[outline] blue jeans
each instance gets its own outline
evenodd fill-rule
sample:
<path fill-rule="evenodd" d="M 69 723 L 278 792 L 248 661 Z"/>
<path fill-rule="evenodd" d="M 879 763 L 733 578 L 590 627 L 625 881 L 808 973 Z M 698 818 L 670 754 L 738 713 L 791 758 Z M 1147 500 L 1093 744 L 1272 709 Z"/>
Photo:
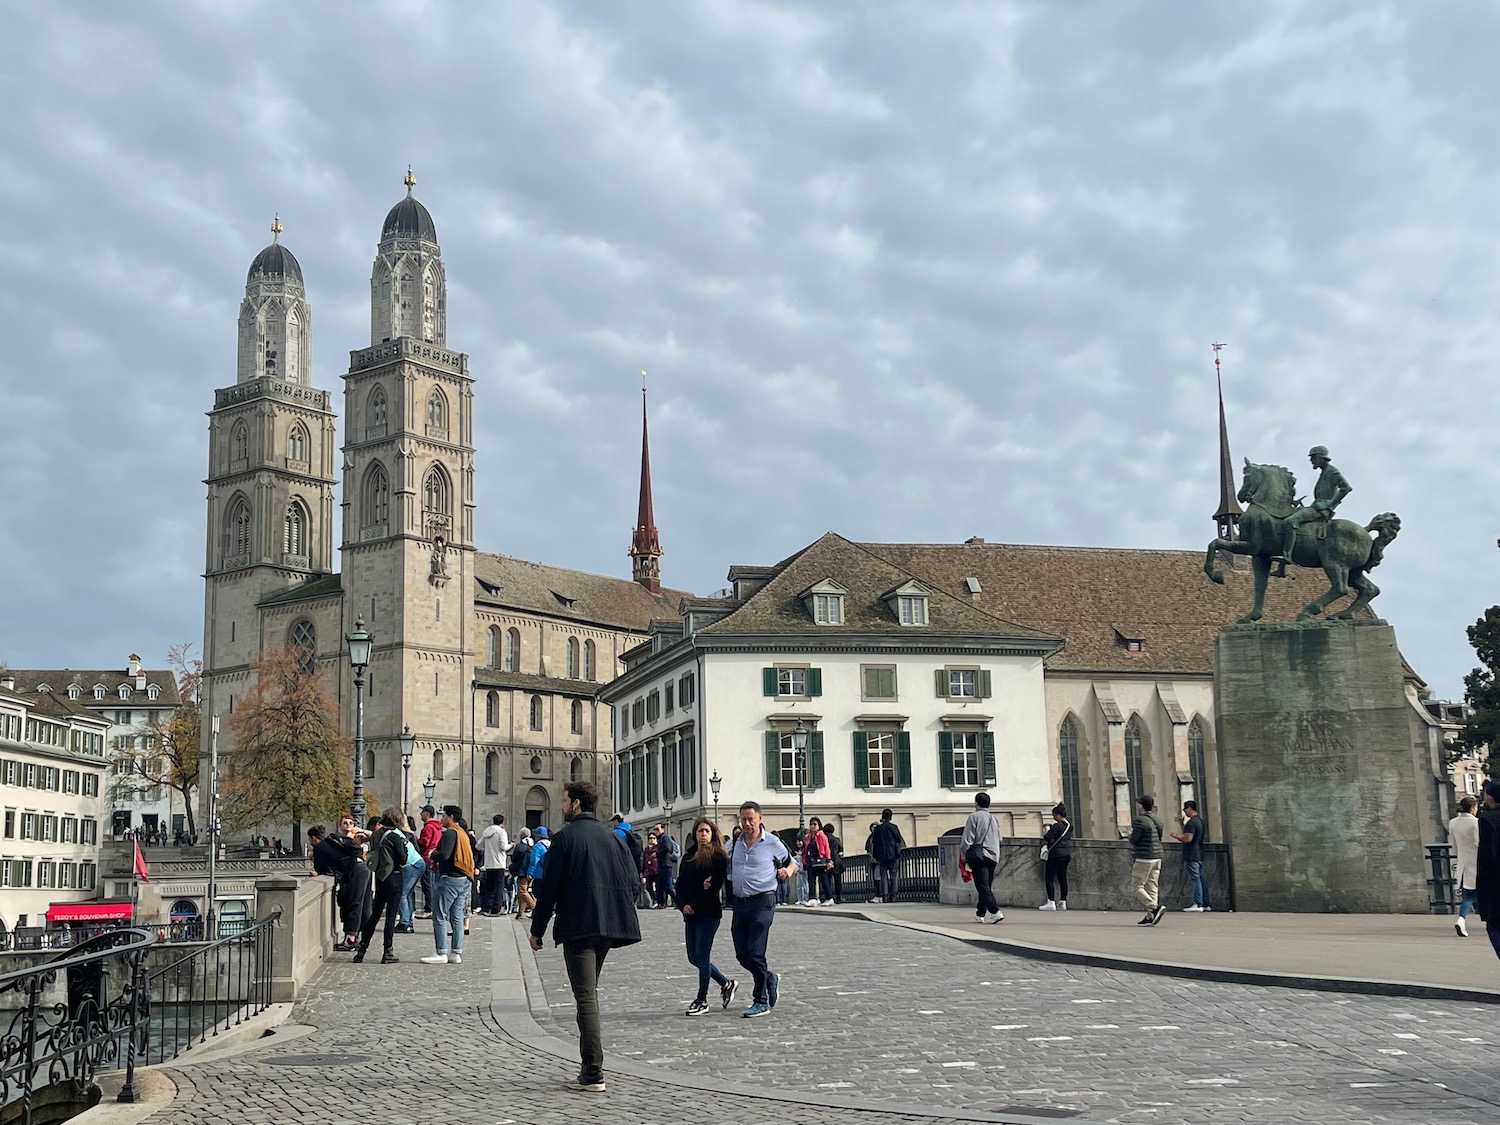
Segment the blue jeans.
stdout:
<path fill-rule="evenodd" d="M 1203 874 L 1201 861 L 1190 861 L 1184 860 L 1184 868 L 1191 886 L 1194 904 L 1203 907 L 1209 907 L 1207 887 Z"/>
<path fill-rule="evenodd" d="M 735 897 L 731 931 L 736 959 L 752 975 L 754 982 L 753 1003 L 768 1003 L 767 981 L 770 975 L 766 952 L 770 928 L 775 916 L 775 892 L 768 892 L 748 897 Z"/>
<path fill-rule="evenodd" d="M 698 1001 L 706 1001 L 710 978 L 721 986 L 727 983 L 727 977 L 712 963 L 711 955 L 714 939 L 721 922 L 719 917 L 684 915 L 686 952 L 689 962 L 699 969 Z"/>
<path fill-rule="evenodd" d="M 433 918 L 436 953 L 461 953 L 463 944 L 464 912 L 473 883 L 468 877 L 439 875 L 436 880 L 435 909 Z"/>
<path fill-rule="evenodd" d="M 402 924 L 408 926 L 412 925 L 415 906 L 415 888 L 427 868 L 426 862 L 419 859 L 417 863 L 404 867 L 402 872 L 403 878 L 400 902 L 399 919 Z"/>
<path fill-rule="evenodd" d="M 1477 890 L 1465 889 L 1461 889 L 1461 896 L 1459 906 L 1458 916 L 1463 919 L 1472 911 L 1477 902 Z"/>

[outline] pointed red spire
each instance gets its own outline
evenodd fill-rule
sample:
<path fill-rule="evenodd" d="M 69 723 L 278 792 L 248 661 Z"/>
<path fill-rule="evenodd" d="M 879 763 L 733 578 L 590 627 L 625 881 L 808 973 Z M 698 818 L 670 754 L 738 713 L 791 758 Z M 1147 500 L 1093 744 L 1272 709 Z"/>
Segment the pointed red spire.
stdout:
<path fill-rule="evenodd" d="M 642 450 L 638 514 L 629 555 L 632 559 L 632 578 L 653 594 L 660 594 L 659 559 L 662 554 L 654 518 L 651 486 L 646 404 L 646 387 L 642 387 Z"/>
<path fill-rule="evenodd" d="M 1230 455 L 1223 395 L 1219 352 L 1226 345 L 1216 342 L 1213 346 L 1218 391 L 1219 433 L 1219 468 L 1220 500 L 1215 515 L 1219 539 L 1234 539 L 1238 522 L 1242 511 L 1237 499 L 1233 463 Z"/>

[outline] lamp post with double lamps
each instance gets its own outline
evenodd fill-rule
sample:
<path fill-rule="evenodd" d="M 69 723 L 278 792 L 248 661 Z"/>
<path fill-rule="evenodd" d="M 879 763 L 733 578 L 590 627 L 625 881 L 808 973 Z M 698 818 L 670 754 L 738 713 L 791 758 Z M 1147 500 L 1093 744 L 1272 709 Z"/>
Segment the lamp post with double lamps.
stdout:
<path fill-rule="evenodd" d="M 409 776 L 416 737 L 410 730 L 409 725 L 404 725 L 403 730 L 398 739 L 400 748 L 403 772 L 402 796 L 401 807 L 403 814 L 409 815 Z"/>
<path fill-rule="evenodd" d="M 806 753 L 809 732 L 800 719 L 792 733 L 792 737 L 798 789 L 799 832 L 806 828 L 805 807 Z"/>
<path fill-rule="evenodd" d="M 365 672 L 369 664 L 373 638 L 366 628 L 363 618 L 358 616 L 354 628 L 346 637 L 350 664 L 352 670 L 356 692 L 356 717 L 354 746 L 353 795 L 350 805 L 351 814 L 357 828 L 363 828 L 366 820 L 366 805 L 364 795 L 363 756 L 363 689 Z"/>
<path fill-rule="evenodd" d="M 714 822 L 716 828 L 718 825 L 718 808 L 720 796 L 720 791 L 723 780 L 715 770 L 709 779 L 710 786 L 714 805 Z"/>

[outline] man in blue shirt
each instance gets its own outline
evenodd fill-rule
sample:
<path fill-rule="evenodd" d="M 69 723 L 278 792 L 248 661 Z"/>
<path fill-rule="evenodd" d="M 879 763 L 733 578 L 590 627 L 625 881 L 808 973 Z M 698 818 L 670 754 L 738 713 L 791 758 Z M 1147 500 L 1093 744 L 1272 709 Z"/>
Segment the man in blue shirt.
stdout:
<path fill-rule="evenodd" d="M 774 919 L 777 881 L 789 879 L 797 870 L 797 863 L 779 838 L 763 830 L 761 807 L 756 802 L 747 800 L 739 809 L 740 835 L 731 850 L 729 876 L 734 889 L 733 918 L 731 932 L 737 961 L 752 974 L 754 981 L 753 1002 L 743 1014 L 745 1018 L 755 1018 L 766 1014 L 777 1003 L 780 977 L 769 969 L 766 954 L 769 930 Z"/>

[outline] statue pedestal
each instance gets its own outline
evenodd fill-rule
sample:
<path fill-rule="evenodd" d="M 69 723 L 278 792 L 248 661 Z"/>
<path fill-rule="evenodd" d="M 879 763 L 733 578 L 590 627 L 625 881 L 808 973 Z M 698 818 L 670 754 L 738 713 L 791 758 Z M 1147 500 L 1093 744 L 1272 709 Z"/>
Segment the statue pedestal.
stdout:
<path fill-rule="evenodd" d="M 1229 846 L 1236 908 L 1241 911 L 1427 913 L 1428 905 L 1417 769 L 1394 630 L 1382 621 L 1353 621 L 1322 624 L 1226 626 L 1215 646 L 1215 688 L 1223 812 L 1223 839 Z"/>

